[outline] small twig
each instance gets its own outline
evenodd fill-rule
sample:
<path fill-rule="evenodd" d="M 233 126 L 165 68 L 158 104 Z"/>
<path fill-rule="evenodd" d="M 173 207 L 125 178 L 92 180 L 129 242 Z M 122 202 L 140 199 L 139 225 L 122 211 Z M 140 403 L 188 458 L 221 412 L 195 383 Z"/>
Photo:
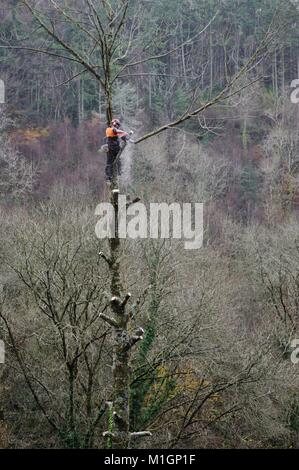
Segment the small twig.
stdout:
<path fill-rule="evenodd" d="M 110 258 L 107 257 L 103 252 L 99 252 L 99 256 L 106 261 L 106 262 L 110 267 L 112 263 Z"/>

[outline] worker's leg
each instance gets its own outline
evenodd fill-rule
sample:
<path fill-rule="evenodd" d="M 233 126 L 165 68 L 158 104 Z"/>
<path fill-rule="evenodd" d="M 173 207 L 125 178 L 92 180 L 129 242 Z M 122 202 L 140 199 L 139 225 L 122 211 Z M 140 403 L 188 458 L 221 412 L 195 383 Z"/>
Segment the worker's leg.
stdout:
<path fill-rule="evenodd" d="M 106 174 L 106 180 L 109 181 L 112 179 L 113 171 L 113 161 L 114 159 L 113 152 L 111 152 L 110 149 L 107 153 L 107 159 L 105 172 Z"/>
<path fill-rule="evenodd" d="M 117 169 L 118 175 L 121 175 L 122 173 L 122 166 L 121 155 L 126 145 L 126 141 L 123 137 L 120 143 L 120 149 L 118 154 L 117 165 Z"/>

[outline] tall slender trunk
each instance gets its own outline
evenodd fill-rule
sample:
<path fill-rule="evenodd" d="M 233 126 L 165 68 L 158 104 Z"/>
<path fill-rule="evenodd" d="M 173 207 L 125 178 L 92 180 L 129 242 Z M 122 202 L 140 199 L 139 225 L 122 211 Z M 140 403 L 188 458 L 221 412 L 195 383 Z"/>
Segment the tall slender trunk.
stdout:
<path fill-rule="evenodd" d="M 135 335 L 131 336 L 128 331 L 128 327 L 130 322 L 130 316 L 127 310 L 127 303 L 130 297 L 129 293 L 125 294 L 121 279 L 120 254 L 120 240 L 118 226 L 119 207 L 118 202 L 119 191 L 118 184 L 117 165 L 113 165 L 112 182 L 110 192 L 110 201 L 114 209 L 114 237 L 109 238 L 109 247 L 110 251 L 109 258 L 104 257 L 108 263 L 110 274 L 110 285 L 111 299 L 110 304 L 112 316 L 108 316 L 101 314 L 102 318 L 113 327 L 113 380 L 112 389 L 113 391 L 111 399 L 108 403 L 109 407 L 109 429 L 105 434 L 108 438 L 109 445 L 114 448 L 124 449 L 129 447 L 131 438 L 129 417 L 130 415 L 129 407 L 130 399 L 130 377 L 131 373 L 130 364 L 131 349 L 136 342 L 143 338 L 143 330 L 139 329 Z M 106 99 L 106 113 L 107 121 L 111 122 L 113 113 L 112 98 L 112 89 L 110 83 L 110 72 L 108 67 L 106 73 L 106 87 L 105 91 Z"/>

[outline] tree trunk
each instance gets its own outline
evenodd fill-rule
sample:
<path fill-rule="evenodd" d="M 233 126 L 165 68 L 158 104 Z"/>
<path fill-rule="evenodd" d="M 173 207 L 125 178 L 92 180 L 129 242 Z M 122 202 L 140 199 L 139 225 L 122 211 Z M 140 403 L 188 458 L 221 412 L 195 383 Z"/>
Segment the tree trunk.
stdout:
<path fill-rule="evenodd" d="M 120 241 L 118 229 L 118 220 L 119 210 L 118 201 L 119 191 L 118 184 L 117 165 L 113 165 L 112 180 L 110 190 L 110 202 L 114 208 L 114 237 L 109 238 L 109 242 L 110 254 L 109 259 L 105 258 L 108 263 L 110 274 L 110 284 L 111 298 L 110 305 L 113 316 L 111 317 L 101 314 L 102 318 L 113 327 L 113 382 L 112 387 L 113 391 L 112 400 L 108 402 L 109 406 L 109 428 L 105 434 L 108 438 L 108 443 L 110 447 L 117 449 L 125 449 L 129 447 L 131 436 L 129 418 L 130 414 L 129 410 L 130 396 L 130 364 L 131 348 L 135 343 L 143 338 L 143 330 L 139 329 L 137 333 L 131 337 L 128 332 L 128 328 L 130 320 L 130 316 L 127 310 L 127 303 L 130 297 L 128 292 L 125 296 L 121 280 L 120 267 Z M 111 87 L 109 81 L 110 74 L 108 69 L 107 71 L 106 82 L 107 86 L 105 90 L 106 96 L 106 111 L 107 121 L 111 122 L 113 114 Z"/>

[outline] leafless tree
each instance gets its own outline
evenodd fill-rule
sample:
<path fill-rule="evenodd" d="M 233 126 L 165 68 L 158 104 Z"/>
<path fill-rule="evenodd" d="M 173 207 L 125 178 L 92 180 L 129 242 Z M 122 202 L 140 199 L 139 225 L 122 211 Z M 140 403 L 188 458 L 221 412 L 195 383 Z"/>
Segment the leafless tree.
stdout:
<path fill-rule="evenodd" d="M 15 199 L 29 194 L 32 192 L 34 183 L 36 178 L 36 170 L 14 147 L 6 133 L 7 127 L 11 125 L 10 121 L 6 118 L 4 110 L 0 107 L 0 168 L 1 172 L 0 181 L 0 196 L 10 197 Z"/>
<path fill-rule="evenodd" d="M 99 311 L 105 312 L 108 307 L 106 290 L 107 274 L 101 267 L 100 257 L 90 259 L 90 251 L 96 249 L 98 243 L 89 231 L 86 211 L 76 211 L 69 205 L 65 208 L 52 204 L 52 207 L 42 209 L 38 217 L 43 221 L 40 227 L 37 218 L 23 220 L 22 226 L 17 223 L 14 227 L 13 244 L 9 249 L 18 251 L 17 256 L 5 261 L 12 267 L 6 267 L 8 275 L 2 286 L 0 315 L 6 331 L 7 348 L 14 353 L 15 361 L 11 361 L 10 368 L 22 374 L 33 396 L 35 405 L 60 440 L 69 447 L 90 447 L 94 445 L 94 440 L 101 441 L 100 431 L 104 427 L 102 422 L 105 411 L 104 395 L 110 384 L 103 381 L 110 363 L 109 350 L 106 345 L 111 329 L 106 327 L 99 318 Z M 25 303 L 29 308 L 25 309 L 22 321 L 14 315 L 14 309 L 21 309 Z"/>

